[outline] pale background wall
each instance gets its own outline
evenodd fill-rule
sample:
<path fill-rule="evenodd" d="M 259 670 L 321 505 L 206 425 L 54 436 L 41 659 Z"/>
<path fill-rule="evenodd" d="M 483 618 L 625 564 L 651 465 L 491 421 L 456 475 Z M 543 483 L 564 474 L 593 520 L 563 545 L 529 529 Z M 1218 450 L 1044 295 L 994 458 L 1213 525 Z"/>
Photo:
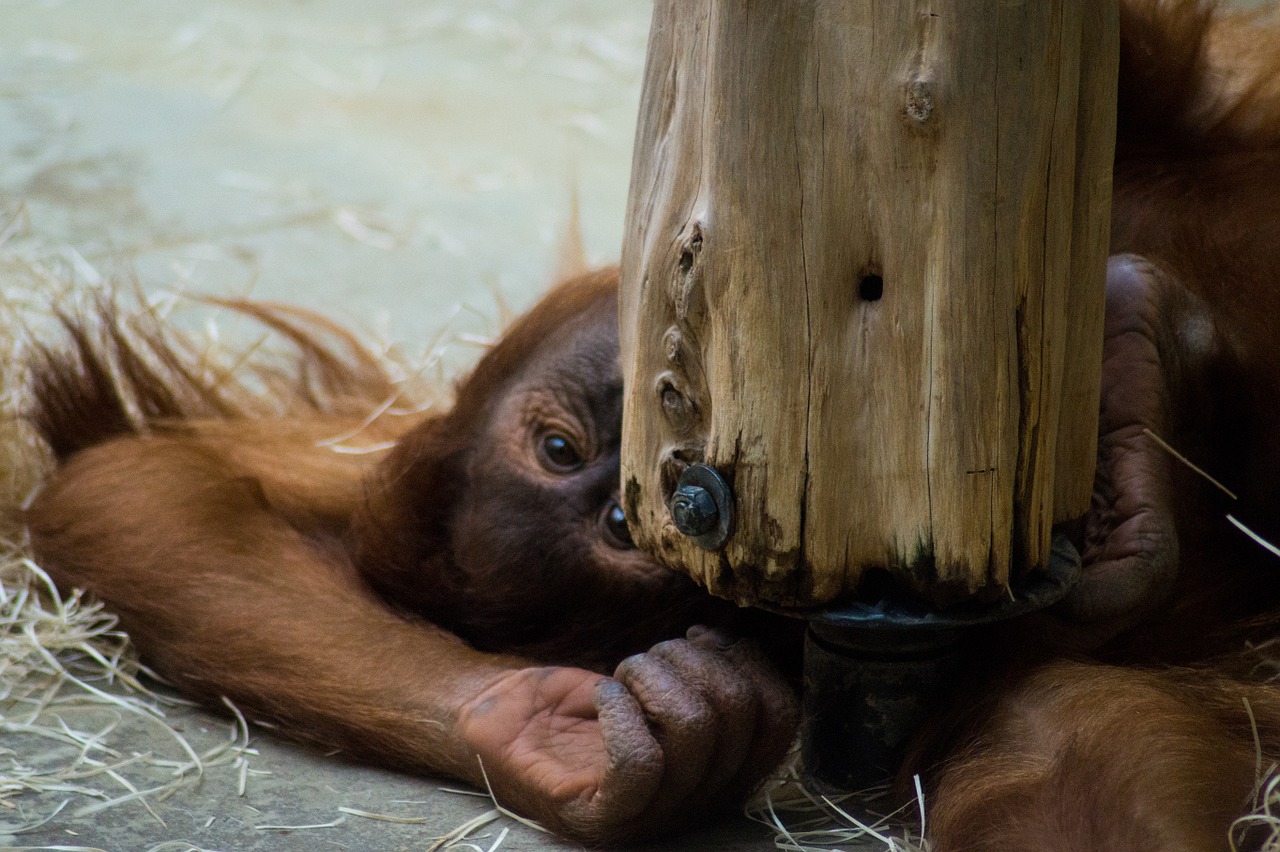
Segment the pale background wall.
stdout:
<path fill-rule="evenodd" d="M 589 257 L 604 263 L 618 256 L 650 4 L 644 0 L 315 0 L 304 2 L 129 0 L 0 0 L 0 223 L 24 207 L 28 234 L 46 248 L 78 252 L 99 275 L 135 272 L 148 288 L 174 286 L 198 292 L 243 293 L 302 302 L 412 346 L 428 340 L 464 305 L 451 328 L 461 333 L 492 332 L 498 295 L 517 310 L 527 306 L 548 283 L 576 185 Z"/>

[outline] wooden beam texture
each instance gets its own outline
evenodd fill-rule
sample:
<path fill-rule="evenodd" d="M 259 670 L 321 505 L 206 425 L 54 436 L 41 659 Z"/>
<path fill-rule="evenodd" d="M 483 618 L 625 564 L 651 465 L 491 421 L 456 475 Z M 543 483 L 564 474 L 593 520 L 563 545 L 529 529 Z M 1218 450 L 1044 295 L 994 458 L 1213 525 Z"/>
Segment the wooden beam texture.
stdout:
<path fill-rule="evenodd" d="M 939 603 L 1001 592 L 1012 577 L 1046 563 L 1052 526 L 1085 514 L 1092 484 L 1115 105 L 1117 13 L 1115 0 L 656 0 L 639 120 L 622 259 L 621 335 L 626 394 L 622 472 L 625 508 L 639 544 L 718 594 L 743 602 L 810 607 L 852 590 L 868 569 L 883 567 Z M 722 549 L 705 551 L 672 525 L 668 503 L 683 466 L 701 460 L 723 474 L 733 493 L 731 534 Z"/>

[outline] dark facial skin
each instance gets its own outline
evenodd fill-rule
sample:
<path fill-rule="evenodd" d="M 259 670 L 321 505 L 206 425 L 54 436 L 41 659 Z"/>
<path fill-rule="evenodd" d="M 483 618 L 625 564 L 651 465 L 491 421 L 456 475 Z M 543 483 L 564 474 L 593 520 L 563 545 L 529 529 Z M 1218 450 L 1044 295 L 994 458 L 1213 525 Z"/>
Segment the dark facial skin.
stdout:
<path fill-rule="evenodd" d="M 796 702 L 791 689 L 753 644 L 701 625 L 723 623 L 737 608 L 701 593 L 686 576 L 665 569 L 634 548 L 617 503 L 622 392 L 617 343 L 616 271 L 608 270 L 561 285 L 511 328 L 460 387 L 451 413 L 406 435 L 371 486 L 375 490 L 353 528 L 358 567 L 385 600 L 446 629 L 479 650 L 512 654 L 550 664 L 544 668 L 516 668 L 461 705 L 456 714 L 456 737 L 483 760 L 498 796 L 568 836 L 616 840 L 664 831 L 689 814 L 683 803 L 696 794 L 704 814 L 739 800 L 785 752 L 795 734 Z"/>
<path fill-rule="evenodd" d="M 702 594 L 688 577 L 660 566 L 633 546 L 618 502 L 622 385 L 618 360 L 616 273 L 608 270 L 561 286 L 515 324 L 460 386 L 454 409 L 408 434 L 382 468 L 381 487 L 353 525 L 358 565 L 387 601 L 427 618 L 484 650 L 512 651 L 540 660 L 608 671 L 625 657 L 682 634 L 695 623 L 722 623 L 736 608 Z"/>
<path fill-rule="evenodd" d="M 619 503 L 618 480 L 623 395 L 618 356 L 616 309 L 612 297 L 601 297 L 572 321 L 546 337 L 490 409 L 465 466 L 466 490 L 453 524 L 451 547 L 458 570 L 471 579 L 464 604 L 468 625 L 458 630 L 478 647 L 512 649 L 532 656 L 599 666 L 648 648 L 656 638 L 678 635 L 698 611 L 719 608 L 699 593 L 687 577 L 659 566 L 633 546 Z M 491 594 L 495 585 L 507 590 L 500 598 Z"/>

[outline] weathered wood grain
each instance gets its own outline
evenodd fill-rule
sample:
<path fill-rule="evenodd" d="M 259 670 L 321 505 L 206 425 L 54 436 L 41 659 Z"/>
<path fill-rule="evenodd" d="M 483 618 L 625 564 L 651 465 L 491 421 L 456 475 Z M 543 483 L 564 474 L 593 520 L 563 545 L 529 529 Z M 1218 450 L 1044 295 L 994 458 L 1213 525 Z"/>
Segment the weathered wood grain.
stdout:
<path fill-rule="evenodd" d="M 1000 591 L 1012 575 L 1045 563 L 1052 524 L 1084 514 L 1091 482 L 1114 103 L 1115 0 L 912 2 L 865 0 L 661 0 L 656 4 L 637 135 L 622 264 L 622 348 L 625 383 L 623 482 L 625 507 L 640 544 L 726 598 L 791 606 L 824 603 L 853 588 L 868 568 L 885 568 L 940 602 Z M 720 552 L 702 551 L 672 527 L 666 504 L 683 464 L 705 460 L 728 478 L 735 495 L 733 534 Z"/>

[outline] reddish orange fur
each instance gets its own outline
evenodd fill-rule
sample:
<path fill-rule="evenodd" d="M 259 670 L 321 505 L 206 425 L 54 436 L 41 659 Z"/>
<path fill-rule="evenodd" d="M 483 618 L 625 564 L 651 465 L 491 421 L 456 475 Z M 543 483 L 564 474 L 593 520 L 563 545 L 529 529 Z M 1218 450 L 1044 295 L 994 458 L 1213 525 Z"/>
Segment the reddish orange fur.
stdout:
<path fill-rule="evenodd" d="M 315 440 L 358 429 L 365 412 L 395 391 L 340 331 L 345 360 L 318 338 L 336 330 L 278 308 L 240 307 L 295 339 L 314 378 L 292 385 L 274 373 L 267 384 L 287 402 L 270 412 L 250 389 L 197 375 L 155 328 L 108 334 L 104 345 L 69 322 L 79 358 L 36 353 L 36 422 L 64 463 L 28 516 L 38 552 L 62 587 L 83 586 L 111 601 L 148 659 L 182 688 L 214 704 L 222 693 L 301 735 L 385 763 L 479 779 L 472 756 L 481 751 L 506 799 L 570 835 L 605 842 L 658 831 L 677 815 L 758 778 L 784 746 L 791 712 L 766 670 L 749 656 L 707 657 L 708 633 L 623 665 L 614 681 L 501 653 L 514 649 L 542 661 L 609 668 L 624 654 L 677 631 L 693 614 L 670 602 L 691 597 L 610 562 L 623 580 L 558 581 L 567 593 L 621 600 L 566 619 L 551 638 L 513 635 L 484 654 L 438 625 L 447 623 L 479 645 L 540 591 L 473 579 L 458 558 L 455 508 L 484 463 L 470 451 L 529 363 L 591 329 L 615 283 L 607 271 L 561 288 L 519 322 L 462 386 L 452 412 L 420 418 L 380 418 L 362 431 L 369 443 L 397 436 L 394 451 L 337 456 Z M 1222 850 L 1230 820 L 1249 808 L 1258 739 L 1265 766 L 1280 758 L 1280 687 L 1259 682 L 1241 642 L 1275 635 L 1280 566 L 1221 519 L 1230 510 L 1275 541 L 1280 529 L 1280 27 L 1257 29 L 1257 13 L 1227 15 L 1208 3 L 1125 0 L 1120 114 L 1112 248 L 1151 259 L 1120 266 L 1112 279 L 1156 300 L 1116 341 L 1137 337 L 1137 364 L 1160 374 L 1170 389 L 1102 445 L 1119 459 L 1144 446 L 1140 425 L 1153 427 L 1241 494 L 1233 504 L 1173 461 L 1151 491 L 1172 517 L 1177 536 L 1151 545 L 1178 570 L 1130 611 L 1080 625 L 1049 615 L 1016 626 L 998 647 L 1027 647 L 1021 658 L 947 710 L 914 752 L 925 779 L 932 837 L 938 850 Z M 472 624 L 457 610 L 486 596 L 509 608 Z M 567 730 L 580 763 L 558 763 L 552 741 Z M 130 393 L 123 396 L 101 365 L 104 351 L 120 365 Z M 701 773 L 746 751 L 745 768 Z M 1100 580 L 1095 589 L 1123 591 L 1122 577 Z M 1093 534 L 1101 553 L 1110 527 L 1100 521 Z M 549 611 L 527 616 L 534 626 L 549 624 Z M 1084 599 L 1076 615 L 1103 611 Z M 1119 488 L 1103 471 L 1099 491 Z M 1083 659 L 1060 661 L 1065 646 Z"/>
<path fill-rule="evenodd" d="M 372 357 L 345 330 L 290 307 L 219 301 L 284 332 L 300 349 L 296 373 L 262 365 L 246 382 L 227 374 L 203 375 L 191 365 L 190 346 L 145 311 L 125 321 L 112 302 L 98 300 L 97 319 L 62 317 L 76 347 L 74 356 L 37 346 L 33 354 L 34 421 L 63 463 L 27 516 L 38 551 L 63 588 L 81 587 L 107 598 L 153 666 L 171 677 L 185 691 L 216 706 L 225 694 L 262 718 L 276 719 L 297 736 L 385 762 L 464 775 L 473 771 L 469 755 L 439 726 L 422 723 L 452 712 L 440 693 L 424 690 L 413 705 L 370 682 L 368 658 L 350 656 L 351 642 L 370 649 L 380 674 L 400 682 L 446 682 L 452 677 L 474 680 L 477 690 L 512 666 L 510 662 L 469 651 L 449 634 L 398 615 L 377 599 L 338 545 L 351 518 L 366 497 L 364 483 L 383 452 L 340 454 L 320 443 L 351 433 L 356 446 L 395 437 L 424 418 L 384 416 L 366 425 L 365 414 L 395 396 L 394 386 Z M 439 646 L 468 663 L 438 668 Z M 210 671 L 235 672 L 233 680 L 206 681 Z M 264 640 L 276 650 L 272 656 L 257 652 Z M 245 624 L 263 630 L 243 640 Z"/>
<path fill-rule="evenodd" d="M 1243 685 L 1207 672 L 1155 671 L 1077 663 L 1057 663 L 1042 667 L 1004 689 L 983 709 L 991 716 L 979 735 L 945 764 L 936 783 L 929 815 L 938 848 L 950 850 L 1039 850 L 1210 850 L 1227 848 L 1226 826 L 1248 806 L 1255 771 L 1254 739 L 1244 698 L 1248 698 L 1271 755 L 1276 754 L 1280 709 L 1273 689 Z"/>
<path fill-rule="evenodd" d="M 695 786 L 711 801 L 732 801 L 780 759 L 792 736 L 795 700 L 786 685 L 749 646 L 728 647 L 715 632 L 674 639 L 717 608 L 692 593 L 690 581 L 655 565 L 604 524 L 616 501 L 621 389 L 617 363 L 615 271 L 607 270 L 564 282 L 511 328 L 459 388 L 453 409 L 428 416 L 385 411 L 397 389 L 343 329 L 293 308 L 222 302 L 284 334 L 299 350 L 297 374 L 247 364 L 248 380 L 193 366 L 186 344 L 145 313 L 126 321 L 109 301 L 97 304 L 97 318 L 65 318 L 71 352 L 36 347 L 32 359 L 35 423 L 61 463 L 26 515 L 35 551 L 61 588 L 85 588 L 110 604 L 151 666 L 187 693 L 217 708 L 223 696 L 292 735 L 387 765 L 452 775 L 481 785 L 480 757 L 498 796 L 563 833 L 596 842 L 670 829 Z M 553 427 L 571 438 L 582 463 L 566 471 L 543 467 L 536 452 L 545 429 Z M 337 439 L 358 454 L 335 452 Z"/>

